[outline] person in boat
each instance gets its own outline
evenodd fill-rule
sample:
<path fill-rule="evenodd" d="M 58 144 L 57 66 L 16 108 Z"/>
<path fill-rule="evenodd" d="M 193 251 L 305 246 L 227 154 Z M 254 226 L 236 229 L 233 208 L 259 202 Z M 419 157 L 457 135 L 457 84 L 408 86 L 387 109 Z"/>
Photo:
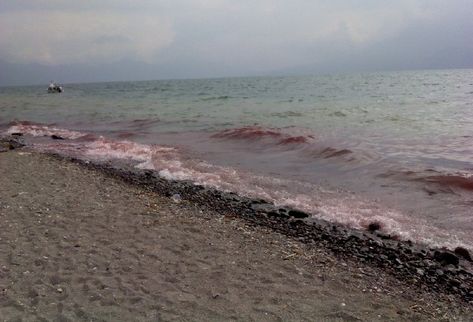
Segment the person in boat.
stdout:
<path fill-rule="evenodd" d="M 51 81 L 48 87 L 48 92 L 52 93 L 54 92 L 56 92 L 60 93 L 64 91 L 63 90 L 61 86 L 57 84 L 56 84 L 52 81 Z"/>

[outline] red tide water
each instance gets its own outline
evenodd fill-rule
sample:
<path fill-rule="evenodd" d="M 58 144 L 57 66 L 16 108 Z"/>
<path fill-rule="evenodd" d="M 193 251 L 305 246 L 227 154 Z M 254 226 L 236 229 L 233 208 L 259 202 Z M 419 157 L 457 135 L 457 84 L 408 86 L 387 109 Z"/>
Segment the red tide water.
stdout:
<path fill-rule="evenodd" d="M 152 144 L 144 144 L 122 139 L 112 139 L 88 133 L 69 130 L 52 126 L 22 123 L 13 125 L 8 129 L 9 133 L 19 132 L 39 138 L 33 138 L 33 147 L 41 151 L 57 153 L 92 160 L 104 161 L 119 160 L 132 161 L 137 168 L 156 170 L 163 178 L 174 180 L 188 180 L 197 184 L 225 191 L 231 191 L 251 198 L 264 199 L 277 205 L 288 206 L 305 211 L 326 220 L 364 229 L 374 222 L 379 222 L 382 231 L 400 237 L 430 244 L 451 247 L 473 245 L 471 238 L 459 233 L 452 237 L 446 229 L 434 226 L 422 218 L 413 216 L 375 201 L 362 198 L 353 194 L 316 185 L 312 183 L 268 175 L 262 175 L 241 169 L 217 165 L 191 157 L 178 148 Z M 288 129 L 268 129 L 255 126 L 219 132 L 219 138 L 245 140 L 265 139 L 277 145 L 281 141 L 287 139 L 289 145 L 299 143 L 312 138 L 308 135 L 290 135 Z M 424 182 L 431 184 L 445 184 L 471 190 L 473 186 L 472 178 L 434 174 L 430 171 Z M 310 143 L 308 150 L 321 156 L 340 157 L 342 161 L 344 156 L 354 154 L 350 149 L 318 148 Z M 415 172 L 410 170 L 400 174 L 410 181 L 416 180 Z M 69 140 L 55 140 L 40 137 L 58 135 Z M 134 133 L 127 130 L 121 133 Z"/>
<path fill-rule="evenodd" d="M 436 184 L 441 186 L 445 186 L 449 187 L 462 189 L 464 190 L 473 191 L 473 177 L 464 177 L 456 175 L 442 175 L 438 176 L 432 176 L 423 178 L 424 182 Z"/>
<path fill-rule="evenodd" d="M 231 129 L 227 129 L 211 135 L 211 138 L 227 139 L 234 140 L 243 140 L 255 142 L 264 140 L 266 144 L 269 143 L 275 146 L 283 146 L 307 144 L 312 143 L 315 139 L 314 135 L 308 134 L 301 135 L 296 132 L 302 132 L 304 129 L 289 129 L 267 128 L 259 126 L 249 126 L 245 127 Z"/>
<path fill-rule="evenodd" d="M 237 139 L 254 140 L 266 137 L 278 138 L 282 136 L 282 133 L 276 130 L 263 128 L 258 126 L 250 126 L 246 127 L 231 129 L 224 130 L 211 136 L 214 138 L 224 138 Z"/>
<path fill-rule="evenodd" d="M 337 157 L 353 153 L 351 150 L 347 149 L 340 149 L 340 150 L 330 147 L 328 147 L 321 151 L 321 155 L 325 158 L 330 158 Z"/>
<path fill-rule="evenodd" d="M 309 143 L 308 138 L 303 136 L 294 136 L 296 137 L 291 137 L 285 138 L 278 142 L 278 145 L 282 145 L 299 144 L 304 144 Z"/>

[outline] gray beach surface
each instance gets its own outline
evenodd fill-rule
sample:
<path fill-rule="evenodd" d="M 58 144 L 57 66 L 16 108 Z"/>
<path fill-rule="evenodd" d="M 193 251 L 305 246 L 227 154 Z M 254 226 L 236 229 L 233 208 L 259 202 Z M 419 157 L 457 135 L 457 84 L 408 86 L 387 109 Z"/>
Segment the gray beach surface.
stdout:
<path fill-rule="evenodd" d="M 305 244 L 264 227 L 255 227 L 234 216 L 210 211 L 188 201 L 164 197 L 148 190 L 67 161 L 24 149 L 0 153 L 0 320 L 5 321 L 268 321 L 419 321 L 425 320 L 468 321 L 473 319 L 472 306 L 449 295 L 432 293 L 412 287 L 408 281 L 401 281 L 381 269 L 365 263 L 340 259 L 329 250 Z"/>

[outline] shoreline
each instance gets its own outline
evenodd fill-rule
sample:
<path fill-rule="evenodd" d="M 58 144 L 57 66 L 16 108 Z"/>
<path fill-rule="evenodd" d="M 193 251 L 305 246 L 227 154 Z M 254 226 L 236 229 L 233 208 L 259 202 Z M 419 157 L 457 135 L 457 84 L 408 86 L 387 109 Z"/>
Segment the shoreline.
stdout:
<path fill-rule="evenodd" d="M 123 229 L 134 231 L 130 236 L 132 243 L 135 237 L 143 244 L 155 245 L 148 239 L 167 232 L 154 233 L 142 227 L 142 221 L 156 222 L 161 219 L 154 214 L 157 210 L 152 207 L 140 221 L 140 225 L 134 224 L 135 217 L 125 214 L 118 216 L 112 211 L 96 209 L 89 203 L 102 203 L 104 198 L 119 206 L 116 211 L 134 211 L 152 200 L 169 211 L 161 214 L 176 235 L 195 227 L 197 239 L 214 234 L 217 225 L 221 231 L 217 239 L 209 237 L 205 245 L 218 244 L 222 252 L 238 240 L 250 235 L 252 239 L 239 244 L 251 250 L 240 253 L 235 249 L 222 263 L 243 256 L 247 259 L 253 273 L 261 274 L 267 278 L 272 265 L 289 265 L 282 277 L 283 281 L 297 279 L 299 269 L 305 269 L 307 280 L 296 288 L 300 296 L 318 280 L 343 280 L 354 296 L 344 302 L 348 307 L 355 303 L 355 298 L 369 295 L 383 301 L 383 310 L 390 301 L 409 301 L 410 312 L 398 316 L 389 310 L 392 320 L 413 319 L 425 320 L 458 316 L 464 317 L 472 315 L 472 278 L 471 263 L 464 259 L 459 259 L 458 265 L 447 264 L 447 260 L 454 260 L 453 253 L 443 250 L 427 248 L 407 242 L 391 240 L 386 236 L 353 230 L 320 220 L 306 221 L 304 213 L 288 209 L 282 210 L 260 200 L 253 200 L 232 194 L 193 185 L 192 183 L 169 181 L 159 177 L 152 171 L 134 169 L 131 164 L 105 163 L 95 163 L 57 155 L 39 153 L 27 148 L 14 152 L 21 146 L 17 144 L 10 152 L 0 153 L 0 161 L 5 160 L 7 168 L 15 170 L 15 177 L 5 172 L 4 177 L 12 178 L 8 182 L 3 201 L 8 205 L 17 205 L 20 209 L 35 208 L 35 203 L 26 207 L 27 200 L 19 193 L 10 196 L 13 192 L 9 185 L 19 185 L 24 189 L 33 189 L 28 181 L 41 186 L 36 202 L 48 204 L 55 200 L 64 217 L 68 216 L 68 204 L 64 204 L 63 198 L 75 198 L 70 212 L 76 207 L 85 207 L 83 213 L 93 211 L 95 215 L 90 218 L 96 226 L 105 227 L 123 221 Z M 72 195 L 67 189 L 49 188 L 48 180 L 60 181 L 64 185 L 79 185 L 79 189 L 87 189 L 94 180 L 118 187 L 94 201 L 98 192 L 84 190 L 84 197 Z M 339 301 L 348 296 L 347 289 L 335 290 L 346 286 L 327 285 L 330 295 L 325 301 Z M 40 274 L 29 269 L 25 270 L 20 256 L 10 260 L 10 273 L 18 271 L 17 278 L 26 278 L 23 271 Z M 70 226 L 76 219 L 76 214 L 63 224 L 63 232 L 56 233 L 61 246 L 71 238 L 63 240 L 60 234 L 74 234 Z M 193 265 L 203 259 L 201 254 L 194 256 L 187 252 L 184 257 L 178 256 L 176 264 L 189 259 L 188 265 Z M 331 316 L 335 320 L 357 320 L 350 317 L 362 317 L 362 312 L 354 310 L 348 315 Z M 169 248 L 186 241 L 189 236 L 174 240 L 171 233 L 167 240 Z M 73 241 L 69 251 L 82 249 L 75 246 L 85 243 L 99 248 L 94 241 Z M 361 302 L 370 314 L 376 311 L 372 306 L 374 299 L 370 297 Z M 61 219 L 54 219 L 55 224 L 47 224 L 46 228 L 52 232 L 61 226 Z M 13 237 L 35 229 L 35 224 L 27 222 L 30 228 L 17 232 L 9 232 Z M 225 298 L 226 294 L 222 291 L 212 291 L 210 298 Z M 109 256 L 106 250 L 97 248 L 94 256 Z M 112 238 L 94 230 L 94 239 Z M 274 263 L 272 257 L 263 254 L 277 252 L 280 259 Z M 219 251 L 212 250 L 207 256 L 219 258 Z M 0 271 L 0 281 L 8 275 L 8 271 Z M 69 289 L 69 285 L 64 281 L 58 289 Z M 406 302 L 397 304 L 398 311 L 407 306 Z M 196 283 L 202 283 L 201 271 L 197 276 Z M 25 246 L 19 244 L 16 249 L 21 253 Z M 183 248 L 192 248 L 192 239 L 187 241 L 190 245 Z M 117 240 L 123 242 L 124 236 L 116 236 Z M 173 280 L 177 277 L 172 275 L 165 278 Z M 54 286 L 58 278 L 51 277 Z M 34 175 L 43 168 L 45 173 Z M 122 276 L 134 275 L 125 271 Z M 253 267 L 253 263 L 259 263 L 259 268 Z M 4 281 L 1 286 L 7 289 L 7 285 Z M 205 278 L 203 283 L 213 283 Z M 198 224 L 205 217 L 204 225 Z M 142 194 L 147 197 L 140 202 Z M 5 248 L 0 255 L 8 253 Z M 263 298 L 276 290 L 272 289 Z M 215 307 L 210 302 L 207 307 Z M 24 256 L 23 261 L 31 260 Z M 369 319 L 377 320 L 375 315 Z M 47 249 L 52 246 L 45 243 Z M 202 249 L 193 249 L 197 253 Z M 110 276 L 107 270 L 104 276 Z M 47 193 L 49 197 L 41 195 Z"/>
<path fill-rule="evenodd" d="M 175 181 L 160 177 L 157 171 L 136 169 L 131 163 L 121 161 L 93 162 L 51 153 L 45 153 L 54 158 L 74 163 L 86 168 L 95 170 L 120 179 L 130 184 L 151 190 L 165 197 L 177 195 L 181 198 L 213 211 L 242 218 L 251 225 L 266 227 L 307 244 L 316 244 L 330 250 L 344 258 L 366 262 L 387 270 L 400 279 L 411 279 L 412 283 L 432 290 L 456 295 L 466 302 L 473 301 L 473 263 L 469 251 L 460 247 L 455 250 L 431 247 L 414 243 L 410 241 L 398 240 L 377 231 L 377 223 L 372 224 L 373 231 L 353 229 L 340 224 L 310 217 L 308 213 L 287 207 L 277 207 L 264 200 L 255 200 L 235 194 L 201 186 L 188 181 Z M 19 148 L 23 145 L 21 137 L 12 135 L 2 138 L 13 148 Z"/>
<path fill-rule="evenodd" d="M 309 214 L 295 209 L 284 207 L 277 207 L 263 200 L 255 200 L 235 194 L 197 185 L 187 181 L 173 181 L 160 177 L 156 171 L 135 169 L 131 164 L 108 162 L 101 163 L 86 161 L 80 159 L 53 154 L 47 154 L 54 158 L 74 163 L 86 168 L 95 170 L 124 181 L 130 184 L 148 189 L 165 197 L 177 195 L 183 199 L 218 213 L 241 218 L 251 225 L 265 227 L 306 244 L 325 248 L 346 259 L 352 259 L 365 262 L 386 270 L 396 277 L 432 291 L 455 295 L 465 302 L 473 302 L 473 263 L 468 258 L 470 252 L 455 251 L 442 248 L 433 248 L 407 241 L 392 239 L 389 235 L 350 228 L 321 219 L 311 218 Z"/>

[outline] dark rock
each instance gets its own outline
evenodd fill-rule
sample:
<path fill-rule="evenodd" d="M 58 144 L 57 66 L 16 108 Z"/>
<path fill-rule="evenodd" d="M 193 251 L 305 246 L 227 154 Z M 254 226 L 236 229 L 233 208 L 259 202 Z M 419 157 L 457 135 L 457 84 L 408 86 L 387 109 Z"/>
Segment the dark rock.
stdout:
<path fill-rule="evenodd" d="M 290 217 L 299 218 L 307 218 L 310 216 L 306 213 L 298 210 L 290 210 L 288 214 Z"/>
<path fill-rule="evenodd" d="M 391 239 L 391 235 L 382 233 L 381 234 L 380 232 L 375 235 L 381 239 L 386 240 L 387 240 Z"/>
<path fill-rule="evenodd" d="M 388 256 L 384 255 L 385 254 L 381 254 L 380 256 L 379 254 L 379 258 L 384 261 L 387 261 L 388 260 Z"/>
<path fill-rule="evenodd" d="M 25 144 L 23 142 L 22 138 L 18 137 L 8 136 L 4 136 L 6 137 L 0 137 L 0 148 L 2 148 L 2 150 L 13 150 L 25 146 Z"/>
<path fill-rule="evenodd" d="M 450 264 L 444 267 L 445 272 L 446 271 L 451 272 L 455 272 L 457 270 L 455 266 L 451 264 Z"/>
<path fill-rule="evenodd" d="M 51 138 L 55 140 L 64 140 L 64 138 L 58 135 L 53 134 L 52 136 L 51 134 Z"/>
<path fill-rule="evenodd" d="M 23 136 L 23 133 L 19 132 L 14 132 L 16 133 L 11 133 L 12 136 Z"/>
<path fill-rule="evenodd" d="M 395 264 L 397 265 L 401 265 L 404 263 L 398 258 L 397 257 L 394 261 Z"/>
<path fill-rule="evenodd" d="M 451 264 L 454 265 L 458 265 L 459 263 L 459 259 L 454 253 L 444 250 L 436 250 L 434 253 L 434 259 L 439 262 L 444 266 Z"/>
<path fill-rule="evenodd" d="M 368 230 L 371 232 L 373 232 L 381 229 L 381 224 L 378 222 L 371 222 L 368 226 Z"/>
<path fill-rule="evenodd" d="M 454 251 L 456 255 L 457 255 L 464 258 L 465 259 L 471 262 L 473 260 L 468 250 L 462 247 L 456 247 Z"/>
<path fill-rule="evenodd" d="M 289 217 L 285 214 L 283 214 L 276 211 L 269 211 L 268 213 L 267 211 L 267 215 L 270 217 L 285 218 Z"/>
<path fill-rule="evenodd" d="M 251 200 L 251 203 L 255 205 L 260 204 L 267 204 L 267 202 L 265 200 L 261 199 L 254 199 L 256 200 Z"/>

